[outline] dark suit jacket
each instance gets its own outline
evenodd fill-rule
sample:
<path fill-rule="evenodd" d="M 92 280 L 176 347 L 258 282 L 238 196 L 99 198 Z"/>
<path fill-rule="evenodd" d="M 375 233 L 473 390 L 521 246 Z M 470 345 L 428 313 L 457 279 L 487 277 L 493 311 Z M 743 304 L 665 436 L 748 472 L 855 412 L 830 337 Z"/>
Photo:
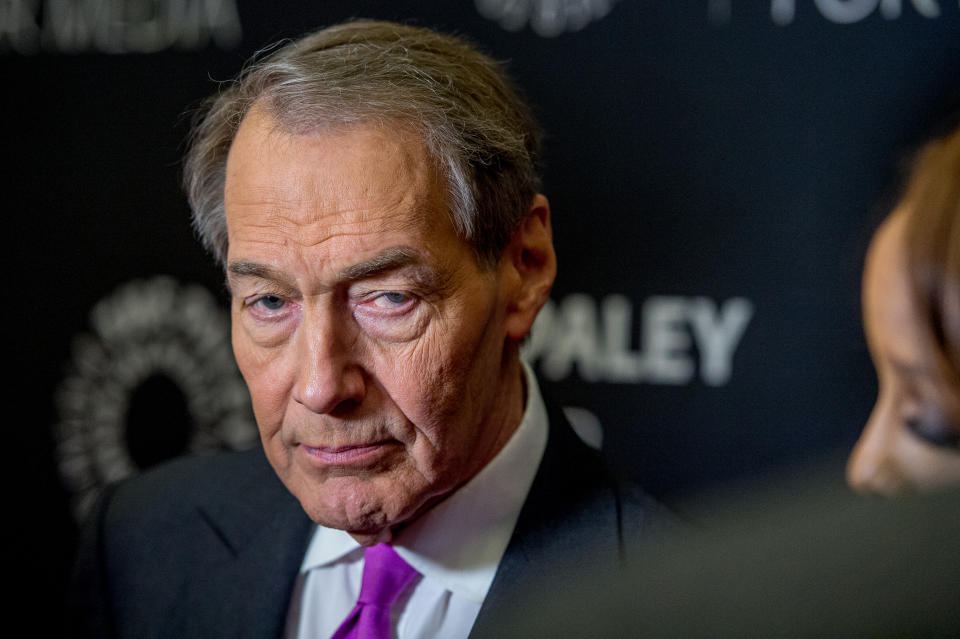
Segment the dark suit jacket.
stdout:
<path fill-rule="evenodd" d="M 312 524 L 258 449 L 244 453 L 201 455 L 179 460 L 122 484 L 107 495 L 83 542 L 78 563 L 78 580 L 71 612 L 73 626 L 81 636 L 206 638 L 275 637 L 282 633 L 293 585 L 311 533 Z M 511 617 L 528 589 L 548 583 L 562 589 L 562 575 L 580 571 L 582 561 L 618 561 L 632 540 L 651 536 L 668 517 L 652 499 L 608 477 L 595 453 L 581 443 L 559 410 L 549 407 L 550 433 L 545 454 L 508 546 L 470 637 L 503 636 L 502 621 Z"/>

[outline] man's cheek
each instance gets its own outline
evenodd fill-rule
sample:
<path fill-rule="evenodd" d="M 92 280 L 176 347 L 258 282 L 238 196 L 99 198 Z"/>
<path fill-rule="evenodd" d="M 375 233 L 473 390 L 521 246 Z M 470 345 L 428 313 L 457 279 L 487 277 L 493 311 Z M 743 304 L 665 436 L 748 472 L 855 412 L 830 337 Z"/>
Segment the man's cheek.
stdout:
<path fill-rule="evenodd" d="M 387 390 L 393 399 L 399 403 L 415 396 L 419 387 L 436 374 L 436 369 L 423 346 L 423 342 L 417 341 L 396 345 L 379 353 L 369 370 Z"/>
<path fill-rule="evenodd" d="M 254 357 L 254 348 L 247 337 L 241 329 L 237 328 L 237 324 L 235 319 L 232 332 L 232 344 L 235 361 L 248 387 L 252 389 L 255 379 L 257 371 L 256 361 L 258 360 Z"/>
<path fill-rule="evenodd" d="M 449 350 L 452 344 L 436 341 L 419 344 L 410 354 L 405 366 L 396 368 L 397 378 L 403 380 L 402 386 L 409 403 L 415 402 L 429 409 L 430 413 L 447 412 L 446 399 L 452 394 L 462 397 L 464 378 L 457 364 L 466 366 L 469 362 L 458 362 L 455 351 Z"/>
<path fill-rule="evenodd" d="M 285 388 L 290 385 L 291 374 L 295 374 L 295 362 L 290 359 L 286 348 L 263 348 L 253 343 L 245 334 L 234 331 L 233 344 L 235 361 L 255 403 L 261 398 L 269 398 L 283 393 Z"/>
<path fill-rule="evenodd" d="M 285 384 L 279 376 L 271 374 L 271 369 L 267 367 L 249 368 L 245 371 L 241 367 L 249 392 L 254 413 L 258 426 L 262 432 L 266 430 L 276 430 L 280 428 L 287 403 L 288 395 Z"/>

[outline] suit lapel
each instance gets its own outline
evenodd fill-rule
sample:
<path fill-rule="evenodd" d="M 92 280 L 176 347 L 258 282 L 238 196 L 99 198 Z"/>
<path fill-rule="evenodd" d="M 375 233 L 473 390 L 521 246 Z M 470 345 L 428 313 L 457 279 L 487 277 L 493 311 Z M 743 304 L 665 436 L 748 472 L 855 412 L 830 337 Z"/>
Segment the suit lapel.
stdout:
<path fill-rule="evenodd" d="M 576 563 L 581 557 L 616 556 L 620 548 L 618 507 L 615 485 L 607 476 L 596 453 L 581 442 L 558 407 L 547 400 L 549 431 L 547 447 L 512 536 L 470 635 L 471 639 L 504 636 L 504 620 L 514 618 L 531 590 L 552 583 L 550 578 L 583 568 Z"/>
<path fill-rule="evenodd" d="M 187 634 L 194 636 L 277 637 L 282 633 L 290 598 L 312 526 L 297 500 L 287 491 L 266 462 L 261 450 L 255 452 L 256 460 L 248 460 L 251 469 L 244 479 L 219 491 L 217 496 L 198 506 L 198 516 L 204 521 L 205 539 L 201 542 L 210 545 L 211 551 L 204 559 L 204 565 L 194 571 L 195 579 L 186 586 L 188 593 L 188 610 L 204 611 L 188 622 L 192 627 Z"/>

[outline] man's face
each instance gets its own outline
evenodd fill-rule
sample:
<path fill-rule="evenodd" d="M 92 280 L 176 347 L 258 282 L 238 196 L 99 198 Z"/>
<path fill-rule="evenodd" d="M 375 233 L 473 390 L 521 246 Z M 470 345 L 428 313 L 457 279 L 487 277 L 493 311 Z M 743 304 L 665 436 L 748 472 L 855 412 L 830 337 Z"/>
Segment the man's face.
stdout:
<path fill-rule="evenodd" d="M 516 428 L 522 413 L 522 387 L 515 357 L 505 355 L 519 281 L 506 260 L 491 269 L 479 266 L 469 246 L 456 236 L 448 216 L 443 185 L 419 137 L 401 128 L 363 126 L 300 136 L 285 133 L 263 109 L 255 108 L 243 121 L 228 157 L 225 197 L 229 241 L 228 280 L 232 295 L 232 331 L 235 356 L 250 391 L 265 453 L 277 474 L 315 522 L 349 531 L 366 543 L 372 543 L 390 527 L 410 519 L 469 479 L 495 455 Z"/>

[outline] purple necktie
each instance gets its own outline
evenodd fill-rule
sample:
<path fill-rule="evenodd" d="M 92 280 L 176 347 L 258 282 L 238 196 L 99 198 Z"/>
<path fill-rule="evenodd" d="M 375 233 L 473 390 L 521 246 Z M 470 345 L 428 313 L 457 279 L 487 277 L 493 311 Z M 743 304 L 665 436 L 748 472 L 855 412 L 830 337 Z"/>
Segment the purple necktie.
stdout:
<path fill-rule="evenodd" d="M 365 549 L 365 557 L 360 595 L 357 604 L 342 624 L 332 635 L 331 639 L 391 639 L 391 608 L 401 594 L 418 574 L 416 570 L 408 564 L 388 544 L 379 544 Z"/>

